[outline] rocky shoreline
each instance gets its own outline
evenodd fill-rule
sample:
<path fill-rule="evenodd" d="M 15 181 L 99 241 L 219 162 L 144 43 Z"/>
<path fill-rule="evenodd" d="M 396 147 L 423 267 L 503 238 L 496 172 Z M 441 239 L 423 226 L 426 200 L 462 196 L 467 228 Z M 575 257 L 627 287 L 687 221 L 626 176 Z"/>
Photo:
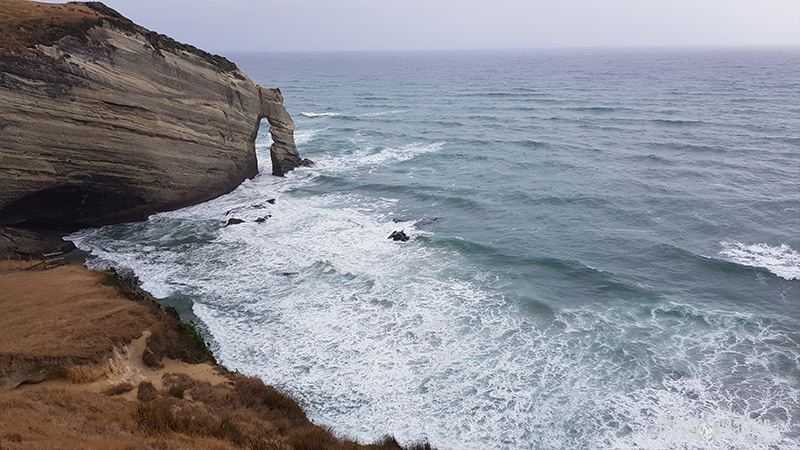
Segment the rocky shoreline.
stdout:
<path fill-rule="evenodd" d="M 272 173 L 279 176 L 305 163 L 295 148 L 293 120 L 284 107 L 281 91 L 256 85 L 231 62 L 141 27 L 99 2 L 50 4 L 21 0 L 0 0 L 0 195 L 0 226 L 13 229 L 0 232 L 0 254 L 5 250 L 34 253 L 52 241 L 45 236 L 37 241 L 37 233 L 68 232 L 87 227 L 141 220 L 155 213 L 200 203 L 227 193 L 258 172 L 254 141 L 264 118 L 269 124 L 274 143 L 271 149 Z"/>
<path fill-rule="evenodd" d="M 231 372 L 217 364 L 202 337 L 171 308 L 162 309 L 157 300 L 114 272 L 91 272 L 78 262 L 47 270 L 26 259 L 48 252 L 75 248 L 61 237 L 77 229 L 145 219 L 154 213 L 200 203 L 228 192 L 258 172 L 254 141 L 265 118 L 274 142 L 271 148 L 272 174 L 279 176 L 310 161 L 301 159 L 294 144 L 294 122 L 284 107 L 281 91 L 257 86 L 229 60 L 143 28 L 99 2 L 52 4 L 21 0 L 0 0 L 0 258 L 0 286 L 0 423 L 0 449 L 143 449 L 166 448 L 228 449 L 404 449 L 391 436 L 365 446 L 311 422 L 296 401 L 258 379 Z M 429 449 L 427 442 L 405 448 Z"/>

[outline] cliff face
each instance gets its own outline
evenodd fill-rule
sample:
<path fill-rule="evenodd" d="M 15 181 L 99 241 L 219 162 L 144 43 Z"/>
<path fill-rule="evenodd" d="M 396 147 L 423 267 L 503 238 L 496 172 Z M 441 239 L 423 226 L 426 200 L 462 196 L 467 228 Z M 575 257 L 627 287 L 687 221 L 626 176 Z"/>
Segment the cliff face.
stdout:
<path fill-rule="evenodd" d="M 284 106 L 280 90 L 258 87 L 231 62 L 141 28 L 99 3 L 54 5 L 18 0 L 0 0 L 0 77 L 0 226 L 71 231 L 80 227 L 144 219 L 150 214 L 205 201 L 228 192 L 257 173 L 255 140 L 262 117 L 269 121 L 274 142 L 272 149 L 273 174 L 281 175 L 301 164 L 293 139 L 294 125 Z"/>

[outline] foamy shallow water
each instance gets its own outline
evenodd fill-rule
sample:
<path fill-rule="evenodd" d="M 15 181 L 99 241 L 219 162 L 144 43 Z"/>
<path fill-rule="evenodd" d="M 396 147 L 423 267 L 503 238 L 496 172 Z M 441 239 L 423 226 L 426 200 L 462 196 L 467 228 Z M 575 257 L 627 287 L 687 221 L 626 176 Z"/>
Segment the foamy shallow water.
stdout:
<path fill-rule="evenodd" d="M 437 59 L 430 55 L 366 56 L 273 55 L 236 61 L 262 85 L 279 84 L 296 122 L 299 150 L 319 164 L 281 179 L 262 174 L 229 194 L 204 204 L 153 216 L 147 221 L 78 232 L 71 239 L 96 257 L 89 265 L 111 264 L 132 269 L 151 293 L 200 320 L 220 361 L 229 368 L 257 376 L 296 395 L 315 421 L 365 441 L 391 433 L 406 442 L 425 437 L 441 449 L 532 448 L 794 448 L 800 435 L 800 301 L 795 220 L 800 202 L 795 195 L 792 106 L 772 98 L 776 88 L 797 96 L 796 78 L 747 72 L 754 88 L 746 93 L 718 81 L 722 75 L 739 78 L 744 57 L 769 67 L 783 67 L 768 55 L 651 55 L 457 54 Z M 269 137 L 263 128 L 256 146 L 263 165 L 268 163 Z M 413 237 L 407 244 L 386 237 L 400 228 Z M 630 73 L 661 74 L 656 83 Z M 224 227 L 229 217 L 245 219 L 243 224 Z"/>

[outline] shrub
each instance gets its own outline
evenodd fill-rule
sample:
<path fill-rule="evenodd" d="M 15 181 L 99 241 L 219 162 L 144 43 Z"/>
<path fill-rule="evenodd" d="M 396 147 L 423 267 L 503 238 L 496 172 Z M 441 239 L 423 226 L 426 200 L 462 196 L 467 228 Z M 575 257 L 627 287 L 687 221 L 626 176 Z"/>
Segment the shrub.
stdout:
<path fill-rule="evenodd" d="M 161 404 L 157 405 L 151 402 L 139 404 L 134 414 L 134 420 L 141 428 L 150 433 L 156 434 L 168 432 L 171 428 L 173 419 L 172 414 L 167 405 Z"/>
<path fill-rule="evenodd" d="M 185 389 L 179 386 L 174 385 L 169 387 L 167 391 L 167 395 L 180 399 L 183 399 L 184 395 Z"/>
<path fill-rule="evenodd" d="M 158 395 L 157 391 L 152 383 L 144 381 L 139 384 L 137 392 L 137 399 L 142 402 L 149 402 L 155 399 Z"/>
<path fill-rule="evenodd" d="M 270 411 L 281 412 L 280 416 L 295 424 L 300 423 L 309 423 L 306 414 L 294 399 L 271 386 L 264 385 L 263 381 L 257 378 L 245 377 L 239 377 L 235 382 L 233 393 L 239 403 L 246 407 L 254 409 L 265 409 Z"/>
<path fill-rule="evenodd" d="M 220 439 L 226 439 L 231 441 L 238 445 L 244 443 L 245 439 L 243 435 L 230 418 L 224 417 L 220 422 L 213 435 Z"/>
<path fill-rule="evenodd" d="M 403 450 L 403 449 L 393 436 L 389 435 L 385 435 L 381 440 L 377 441 L 374 445 L 379 446 L 386 450 Z"/>
<path fill-rule="evenodd" d="M 220 423 L 207 413 L 204 408 L 199 408 L 185 402 L 171 398 L 160 397 L 150 402 L 139 404 L 134 414 L 134 420 L 141 429 L 150 434 L 159 434 L 171 432 L 200 436 L 215 436 L 220 430 Z"/>

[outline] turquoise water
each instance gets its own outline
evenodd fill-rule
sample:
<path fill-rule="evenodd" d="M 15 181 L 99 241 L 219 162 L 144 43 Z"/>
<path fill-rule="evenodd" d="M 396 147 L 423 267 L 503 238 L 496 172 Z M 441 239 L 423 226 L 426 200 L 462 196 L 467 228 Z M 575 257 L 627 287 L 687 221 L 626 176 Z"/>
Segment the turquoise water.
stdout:
<path fill-rule="evenodd" d="M 800 448 L 800 95 L 800 54 L 796 51 L 613 51 L 609 50 L 328 54 L 239 54 L 231 58 L 260 85 L 280 88 L 295 122 L 298 149 L 318 164 L 281 178 L 270 177 L 268 125 L 263 125 L 256 145 L 264 173 L 227 195 L 201 205 L 152 216 L 148 221 L 79 232 L 71 238 L 95 257 L 90 266 L 113 265 L 133 270 L 152 293 L 200 321 L 221 363 L 258 377 L 295 395 L 314 420 L 365 442 L 389 433 L 404 441 L 426 438 L 441 449 L 616 448 Z M 404 244 L 386 238 L 394 230 L 403 230 L 413 238 Z M 244 224 L 224 227 L 231 216 L 246 220 Z"/>

